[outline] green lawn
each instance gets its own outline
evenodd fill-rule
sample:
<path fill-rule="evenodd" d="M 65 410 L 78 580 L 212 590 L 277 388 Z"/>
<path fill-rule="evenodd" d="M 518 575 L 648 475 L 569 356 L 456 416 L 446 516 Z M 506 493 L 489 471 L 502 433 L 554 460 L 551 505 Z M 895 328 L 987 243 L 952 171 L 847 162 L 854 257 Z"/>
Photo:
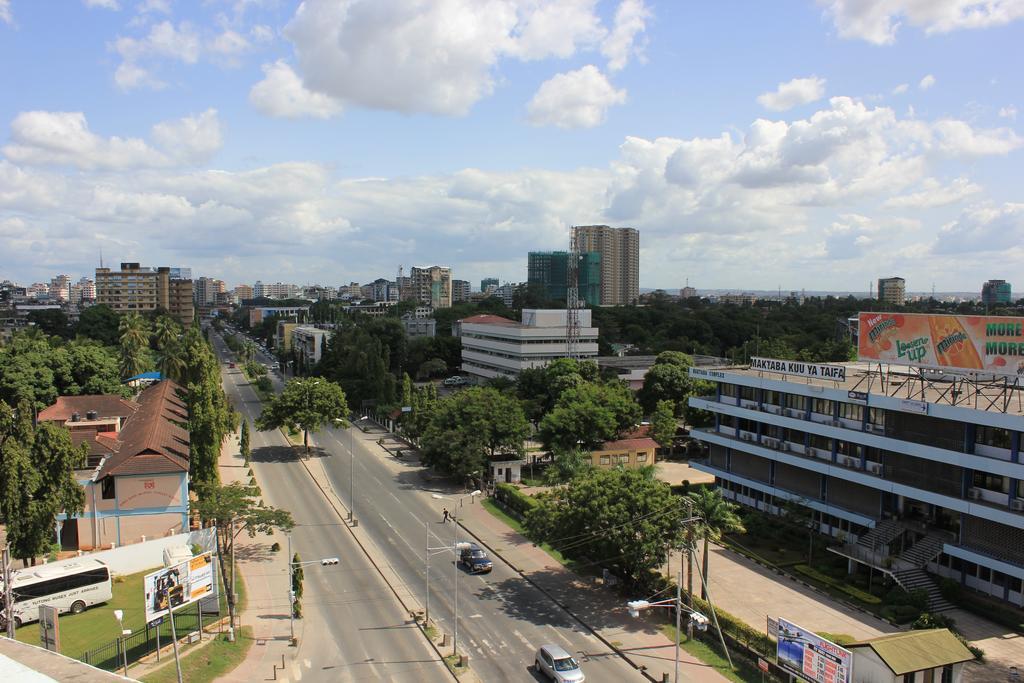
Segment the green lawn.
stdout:
<path fill-rule="evenodd" d="M 118 637 L 118 624 L 113 614 L 116 608 L 124 611 L 123 627 L 134 632 L 145 631 L 143 577 L 157 568 L 113 579 L 112 587 L 113 598 L 109 602 L 91 607 L 79 615 L 62 614 L 59 619 L 61 654 L 78 659 L 87 651 L 109 644 Z M 39 645 L 39 626 L 37 622 L 23 626 L 17 630 L 16 637 L 19 641 Z M 204 624 L 216 621 L 223 615 L 227 616 L 226 593 L 223 589 L 220 593 L 221 601 L 221 615 L 204 615 Z M 129 662 L 145 654 L 147 648 L 139 646 L 128 650 Z M 170 622 L 165 619 L 160 631 L 162 642 L 170 642 Z M 239 581 L 236 587 L 240 603 L 244 604 L 245 596 L 244 581 Z M 188 613 L 195 614 L 195 605 L 177 610 L 176 615 Z M 104 661 L 93 661 L 94 665 L 104 667 Z M 116 656 L 112 648 L 108 659 Z M 189 619 L 188 624 L 194 626 L 194 620 Z"/>
<path fill-rule="evenodd" d="M 517 532 L 526 537 L 525 530 L 520 522 L 507 514 L 490 499 L 484 499 L 482 502 L 483 506 L 494 516 L 503 522 Z M 546 543 L 542 543 L 537 545 L 557 561 L 568 568 L 572 569 L 575 563 L 572 559 L 566 558 L 563 554 Z"/>
<path fill-rule="evenodd" d="M 718 651 L 707 644 L 697 639 L 688 640 L 684 631 L 681 635 L 680 648 L 717 671 L 721 675 L 735 683 L 761 683 L 763 679 L 760 671 L 744 664 L 740 664 L 736 670 L 731 670 L 725 657 L 721 655 Z M 673 624 L 662 625 L 662 633 L 674 643 L 676 636 L 676 631 Z"/>
<path fill-rule="evenodd" d="M 251 627 L 245 626 L 238 632 L 234 643 L 228 641 L 226 634 L 218 635 L 214 641 L 206 644 L 194 652 L 186 651 L 181 658 L 182 680 L 192 683 L 205 683 L 213 681 L 236 668 L 245 658 L 254 640 Z M 176 668 L 172 657 L 167 664 L 141 679 L 146 683 L 176 683 Z"/>

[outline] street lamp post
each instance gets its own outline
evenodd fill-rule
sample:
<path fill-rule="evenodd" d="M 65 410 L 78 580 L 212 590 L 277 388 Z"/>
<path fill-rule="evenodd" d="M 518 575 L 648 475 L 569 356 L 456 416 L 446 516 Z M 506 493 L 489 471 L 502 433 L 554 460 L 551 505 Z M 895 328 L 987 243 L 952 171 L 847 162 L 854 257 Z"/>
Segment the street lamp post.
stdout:
<path fill-rule="evenodd" d="M 348 523 L 355 527 L 358 523 L 355 518 L 354 511 L 355 500 L 354 497 L 354 434 L 353 430 L 356 426 L 356 422 L 367 419 L 365 415 L 349 421 L 349 426 L 348 430 L 349 434 L 350 472 L 350 491 Z M 346 421 L 337 417 L 334 421 L 338 426 L 342 425 Z"/>
<path fill-rule="evenodd" d="M 458 555 L 458 535 L 459 523 L 457 517 L 453 519 L 453 547 L 454 561 L 453 565 L 454 569 L 454 599 L 453 650 L 453 656 L 457 657 L 458 629 L 458 580 L 459 576 Z M 481 494 L 481 490 L 476 490 L 468 494 L 455 499 L 460 510 L 466 497 L 472 500 L 477 496 Z M 432 494 L 433 499 L 450 500 L 451 498 L 437 494 Z"/>
<path fill-rule="evenodd" d="M 294 621 L 294 607 L 296 598 L 293 583 L 293 572 L 295 567 L 300 567 L 318 564 L 322 566 L 336 565 L 339 564 L 339 558 L 335 557 L 324 558 L 317 560 L 298 562 L 292 560 L 291 534 L 287 534 L 288 552 L 288 595 L 290 638 L 290 643 L 295 644 Z"/>
<path fill-rule="evenodd" d="M 122 655 L 124 672 L 126 679 L 128 676 L 128 666 L 126 648 L 124 641 L 125 636 L 131 635 L 132 629 L 123 629 L 123 610 L 119 609 L 115 609 L 113 612 L 115 617 L 118 622 L 120 630 L 120 634 L 118 637 L 118 641 Z"/>
<path fill-rule="evenodd" d="M 627 608 L 631 616 L 635 617 L 639 616 L 639 611 L 643 609 L 661 607 L 674 609 L 676 618 L 676 634 L 674 672 L 674 682 L 678 683 L 679 679 L 680 638 L 681 624 L 681 613 L 685 610 L 690 616 L 690 622 L 702 630 L 707 629 L 708 619 L 703 615 L 682 604 L 681 586 L 682 582 L 682 572 L 680 568 L 677 577 L 675 598 L 651 603 L 650 599 L 627 602 Z"/>

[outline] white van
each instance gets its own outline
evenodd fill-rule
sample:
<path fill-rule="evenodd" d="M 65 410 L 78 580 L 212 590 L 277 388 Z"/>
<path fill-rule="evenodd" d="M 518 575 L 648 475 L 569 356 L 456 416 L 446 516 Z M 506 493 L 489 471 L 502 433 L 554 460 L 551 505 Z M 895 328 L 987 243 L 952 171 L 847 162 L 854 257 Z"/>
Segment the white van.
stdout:
<path fill-rule="evenodd" d="M 12 571 L 12 590 L 14 597 L 14 618 L 16 627 L 38 620 L 38 606 L 43 605 L 55 606 L 61 612 L 80 613 L 90 606 L 108 601 L 112 598 L 112 586 L 110 573 L 106 564 L 99 560 L 81 559 L 72 563 L 60 565 L 44 565 Z M 2 601 L 0 596 L 0 624 L 5 620 Z"/>

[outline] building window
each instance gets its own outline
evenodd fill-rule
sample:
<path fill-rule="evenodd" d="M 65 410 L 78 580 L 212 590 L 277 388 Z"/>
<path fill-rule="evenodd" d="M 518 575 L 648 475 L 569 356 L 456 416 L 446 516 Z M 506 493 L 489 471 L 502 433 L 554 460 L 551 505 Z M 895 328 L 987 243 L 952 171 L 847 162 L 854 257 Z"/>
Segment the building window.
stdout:
<path fill-rule="evenodd" d="M 115 483 L 113 477 L 107 477 L 102 480 L 102 499 L 109 500 L 115 498 Z"/>
<path fill-rule="evenodd" d="M 801 395 L 789 394 L 786 397 L 786 408 L 802 411 L 805 411 L 807 404 L 807 397 Z"/>
<path fill-rule="evenodd" d="M 973 477 L 973 486 L 996 492 L 1008 493 L 1009 485 L 1009 480 L 1001 476 L 994 475 L 979 471 L 975 471 Z"/>
<path fill-rule="evenodd" d="M 649 455 L 645 452 L 639 452 L 636 456 L 636 463 L 646 463 Z"/>
<path fill-rule="evenodd" d="M 733 384 L 720 383 L 720 392 L 722 396 L 737 397 L 737 386 Z"/>
<path fill-rule="evenodd" d="M 839 404 L 839 417 L 844 419 L 860 421 L 863 419 L 863 406 L 849 403 L 843 402 Z"/>
<path fill-rule="evenodd" d="M 816 398 L 812 400 L 812 412 L 823 415 L 830 416 L 833 414 L 833 405 L 831 400 Z"/>
<path fill-rule="evenodd" d="M 616 455 L 616 464 L 628 464 L 629 460 L 629 455 L 627 454 Z"/>
<path fill-rule="evenodd" d="M 1011 436 L 1009 430 L 989 426 L 977 425 L 975 433 L 975 443 L 1000 448 L 1009 449 L 1011 446 Z"/>
<path fill-rule="evenodd" d="M 609 465 L 610 463 L 610 455 L 601 455 L 600 458 L 600 464 L 603 465 Z"/>

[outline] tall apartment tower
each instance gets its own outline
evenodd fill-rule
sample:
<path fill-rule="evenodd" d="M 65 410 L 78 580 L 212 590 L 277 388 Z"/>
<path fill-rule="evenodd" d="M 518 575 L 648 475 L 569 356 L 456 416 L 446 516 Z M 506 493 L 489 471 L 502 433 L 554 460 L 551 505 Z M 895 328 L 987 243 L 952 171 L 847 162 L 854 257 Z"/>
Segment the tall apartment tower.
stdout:
<path fill-rule="evenodd" d="M 1010 304 L 1012 300 L 1011 284 L 1003 280 L 989 280 L 983 284 L 981 294 L 983 305 L 987 306 L 1006 305 Z"/>
<path fill-rule="evenodd" d="M 636 303 L 639 297 L 639 231 L 633 228 L 613 228 L 605 225 L 573 226 L 580 253 L 595 252 L 600 253 L 600 282 L 601 290 L 600 305 L 622 305 Z"/>
<path fill-rule="evenodd" d="M 451 268 L 442 266 L 420 267 L 413 266 L 410 272 L 410 298 L 435 308 L 450 308 L 452 304 L 452 291 Z"/>
<path fill-rule="evenodd" d="M 893 306 L 901 306 L 905 305 L 905 279 L 898 277 L 878 279 L 878 299 L 881 303 Z"/>
<path fill-rule="evenodd" d="M 469 301 L 471 292 L 471 284 L 469 281 L 461 280 L 452 280 L 452 299 L 453 303 Z"/>
<path fill-rule="evenodd" d="M 192 324 L 194 313 L 192 280 L 171 279 L 169 267 L 141 267 L 139 263 L 122 262 L 118 271 L 107 268 L 97 268 L 95 272 L 96 304 L 106 304 L 118 314 L 139 313 L 163 309 L 185 325 Z"/>

